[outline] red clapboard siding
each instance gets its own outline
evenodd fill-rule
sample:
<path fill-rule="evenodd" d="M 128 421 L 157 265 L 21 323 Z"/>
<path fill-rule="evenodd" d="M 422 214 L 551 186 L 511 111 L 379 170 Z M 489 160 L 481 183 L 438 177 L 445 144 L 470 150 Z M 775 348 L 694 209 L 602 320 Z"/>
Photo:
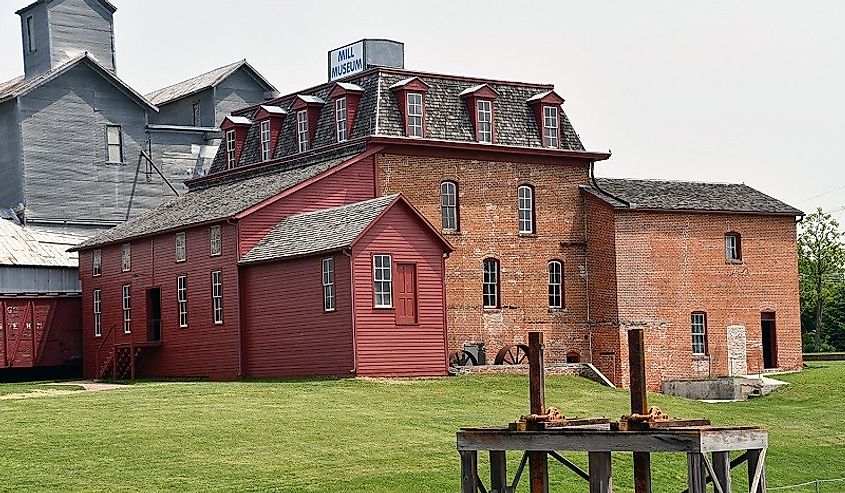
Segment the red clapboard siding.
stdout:
<path fill-rule="evenodd" d="M 374 158 L 370 156 L 335 173 L 328 175 L 308 186 L 295 192 L 281 200 L 272 203 L 246 216 L 239 221 L 241 250 L 244 255 L 269 232 L 282 219 L 291 215 L 334 207 L 374 198 Z"/>
<path fill-rule="evenodd" d="M 0 368 L 9 367 L 38 367 L 63 365 L 81 358 L 81 314 L 79 297 L 15 297 L 0 299 L 0 309 L 3 316 L 0 328 Z"/>
<path fill-rule="evenodd" d="M 252 377 L 274 378 L 310 376 L 351 376 L 354 364 L 353 354 L 349 258 L 341 253 L 256 265 L 242 268 L 242 277 L 244 312 L 244 352 L 245 374 Z M 334 257 L 336 310 L 332 312 L 324 312 L 321 263 L 327 257 Z"/>
<path fill-rule="evenodd" d="M 353 251 L 354 273 L 355 327 L 357 362 L 357 374 L 363 376 L 412 376 L 445 375 L 447 371 L 446 330 L 444 324 L 443 247 L 404 204 L 397 203 L 355 244 Z M 416 263 L 418 308 L 417 325 L 396 325 L 395 309 L 375 309 L 373 295 L 373 275 L 372 258 L 374 254 L 392 254 L 394 283 L 398 280 L 396 263 Z M 394 284 L 394 300 L 396 288 Z"/>
<path fill-rule="evenodd" d="M 238 286 L 236 229 L 232 224 L 221 223 L 222 256 L 210 256 L 210 239 L 209 226 L 186 228 L 187 261 L 175 262 L 175 232 L 137 240 L 132 243 L 132 263 L 130 272 L 121 272 L 122 244 L 102 248 L 103 275 L 91 277 L 91 251 L 80 252 L 80 274 L 83 285 L 83 331 L 84 375 L 92 378 L 96 370 L 97 348 L 103 344 L 100 359 L 106 355 L 106 348 L 111 346 L 112 334 L 104 343 L 110 327 L 117 343 L 148 341 L 146 289 L 152 287 L 161 288 L 162 328 L 162 347 L 145 350 L 138 363 L 138 374 L 171 377 L 205 377 L 213 379 L 230 379 L 238 377 Z M 223 325 L 214 325 L 212 316 L 211 273 L 215 270 L 222 270 L 223 300 Z M 178 275 L 187 275 L 188 305 L 188 328 L 180 328 L 178 321 L 177 280 Z M 124 284 L 132 285 L 132 334 L 123 333 L 122 288 Z M 95 337 L 93 330 L 93 289 L 102 289 L 102 338 Z"/>

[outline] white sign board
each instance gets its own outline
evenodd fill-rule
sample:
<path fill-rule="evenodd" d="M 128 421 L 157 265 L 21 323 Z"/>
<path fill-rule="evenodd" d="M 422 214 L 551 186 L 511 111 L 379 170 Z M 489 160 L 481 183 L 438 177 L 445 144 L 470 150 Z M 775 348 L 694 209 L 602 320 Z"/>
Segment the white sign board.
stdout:
<path fill-rule="evenodd" d="M 360 72 L 364 70 L 364 41 L 359 42 L 340 48 L 333 50 L 329 53 L 329 80 L 334 80 Z"/>

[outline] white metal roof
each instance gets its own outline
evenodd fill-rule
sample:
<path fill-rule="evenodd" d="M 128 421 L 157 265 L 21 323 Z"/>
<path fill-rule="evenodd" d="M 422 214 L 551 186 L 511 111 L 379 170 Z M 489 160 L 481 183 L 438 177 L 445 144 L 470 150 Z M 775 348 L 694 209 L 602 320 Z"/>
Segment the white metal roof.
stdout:
<path fill-rule="evenodd" d="M 259 107 L 268 113 L 280 115 L 285 115 L 289 112 L 283 108 L 279 106 L 267 105 L 262 105 Z"/>
<path fill-rule="evenodd" d="M 87 238 L 81 236 L 32 230 L 18 225 L 7 219 L 0 219 L 0 265 L 11 266 L 66 267 L 73 268 L 78 267 L 78 257 L 76 253 L 65 250 L 80 243 Z"/>
<path fill-rule="evenodd" d="M 352 83 L 342 82 L 337 82 L 337 85 L 344 89 L 348 91 L 363 92 L 364 89 L 360 86 Z"/>

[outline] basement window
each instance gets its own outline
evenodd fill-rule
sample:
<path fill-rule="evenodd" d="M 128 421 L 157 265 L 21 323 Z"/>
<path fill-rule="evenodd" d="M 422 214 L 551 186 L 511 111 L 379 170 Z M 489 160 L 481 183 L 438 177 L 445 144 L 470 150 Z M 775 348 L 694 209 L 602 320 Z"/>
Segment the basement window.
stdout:
<path fill-rule="evenodd" d="M 92 250 L 92 276 L 96 277 L 102 275 L 102 253 L 100 249 Z"/>
<path fill-rule="evenodd" d="M 182 262 L 186 261 L 187 254 L 186 253 L 186 233 L 182 232 L 175 235 L 175 252 L 176 262 Z"/>
<path fill-rule="evenodd" d="M 706 312 L 692 312 L 691 317 L 692 351 L 693 355 L 707 355 L 706 332 Z"/>
<path fill-rule="evenodd" d="M 742 262 L 741 245 L 741 236 L 737 233 L 727 233 L 725 236 L 725 257 L 728 262 Z"/>
<path fill-rule="evenodd" d="M 177 277 L 177 298 L 179 322 L 179 327 L 184 328 L 188 327 L 187 308 L 187 275 L 181 275 Z"/>
<path fill-rule="evenodd" d="M 347 112 L 346 97 L 337 99 L 335 103 L 336 125 L 336 130 L 337 142 L 342 142 L 347 140 Z"/>
<path fill-rule="evenodd" d="M 222 251 L 221 229 L 221 225 L 212 225 L 209 230 L 210 236 L 210 256 L 217 256 L 221 255 Z"/>
<path fill-rule="evenodd" d="M 499 266 L 499 260 L 492 258 L 488 258 L 483 261 L 483 307 L 487 309 L 495 309 L 500 307 L 500 299 L 499 292 L 500 286 L 499 281 L 500 277 Z"/>
<path fill-rule="evenodd" d="M 335 310 L 335 295 L 334 286 L 335 282 L 334 271 L 334 258 L 326 258 L 322 260 L 322 280 L 324 303 L 324 311 L 330 312 Z"/>
<path fill-rule="evenodd" d="M 558 108 L 554 106 L 543 106 L 543 127 L 544 147 L 559 148 L 559 121 Z"/>
<path fill-rule="evenodd" d="M 96 288 L 93 292 L 93 297 L 94 333 L 94 337 L 101 337 L 102 333 L 101 326 L 101 290 Z"/>
<path fill-rule="evenodd" d="M 212 285 L 213 317 L 213 324 L 218 325 L 223 324 L 223 307 L 222 300 L 223 296 L 222 289 L 222 271 L 214 271 L 211 273 Z"/>
<path fill-rule="evenodd" d="M 374 265 L 374 291 L 375 301 L 374 306 L 377 308 L 392 308 L 392 259 L 390 255 L 374 255 L 373 259 Z"/>
<path fill-rule="evenodd" d="M 123 285 L 122 290 L 123 323 L 123 329 L 125 334 L 131 333 L 131 285 Z"/>
<path fill-rule="evenodd" d="M 299 152 L 304 152 L 309 149 L 308 128 L 308 114 L 307 110 L 301 110 L 297 112 L 297 124 L 298 146 Z"/>
<path fill-rule="evenodd" d="M 120 125 L 106 125 L 107 145 L 107 157 L 109 163 L 123 163 L 123 152 L 122 131 Z"/>
<path fill-rule="evenodd" d="M 122 250 L 122 255 L 121 259 L 122 261 L 121 265 L 122 269 L 122 272 L 127 272 L 131 270 L 131 244 L 128 243 L 123 245 Z"/>

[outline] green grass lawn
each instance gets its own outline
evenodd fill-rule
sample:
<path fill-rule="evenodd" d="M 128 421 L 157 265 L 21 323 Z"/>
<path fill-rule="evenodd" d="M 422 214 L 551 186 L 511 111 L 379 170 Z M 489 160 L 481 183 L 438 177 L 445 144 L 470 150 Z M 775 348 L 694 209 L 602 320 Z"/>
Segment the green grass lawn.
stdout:
<path fill-rule="evenodd" d="M 107 491 L 182 490 L 326 492 L 374 491 L 387 492 L 447 492 L 458 491 L 459 463 L 454 434 L 459 427 L 504 424 L 527 412 L 527 379 L 523 376 L 470 376 L 453 378 L 410 380 L 351 380 L 277 382 L 192 383 L 139 383 L 124 389 L 96 392 L 76 392 L 56 397 L 0 401 L 0 490 L 62 490 Z M 767 397 L 741 403 L 707 404 L 656 395 L 650 401 L 676 417 L 709 417 L 717 424 L 755 424 L 769 428 L 768 478 L 770 487 L 816 479 L 845 477 L 845 363 L 819 362 L 804 372 L 781 377 L 792 384 Z M 619 417 L 628 409 L 628 394 L 577 378 L 547 377 L 547 403 L 556 405 L 567 415 Z M 655 492 L 680 491 L 686 487 L 684 456 L 661 454 L 653 457 Z M 586 484 L 556 462 L 550 471 L 554 492 L 586 492 Z M 631 491 L 630 457 L 625 454 L 614 454 L 614 490 Z M 585 456 L 569 454 L 575 462 L 585 466 Z M 744 469 L 735 482 L 744 484 Z"/>

